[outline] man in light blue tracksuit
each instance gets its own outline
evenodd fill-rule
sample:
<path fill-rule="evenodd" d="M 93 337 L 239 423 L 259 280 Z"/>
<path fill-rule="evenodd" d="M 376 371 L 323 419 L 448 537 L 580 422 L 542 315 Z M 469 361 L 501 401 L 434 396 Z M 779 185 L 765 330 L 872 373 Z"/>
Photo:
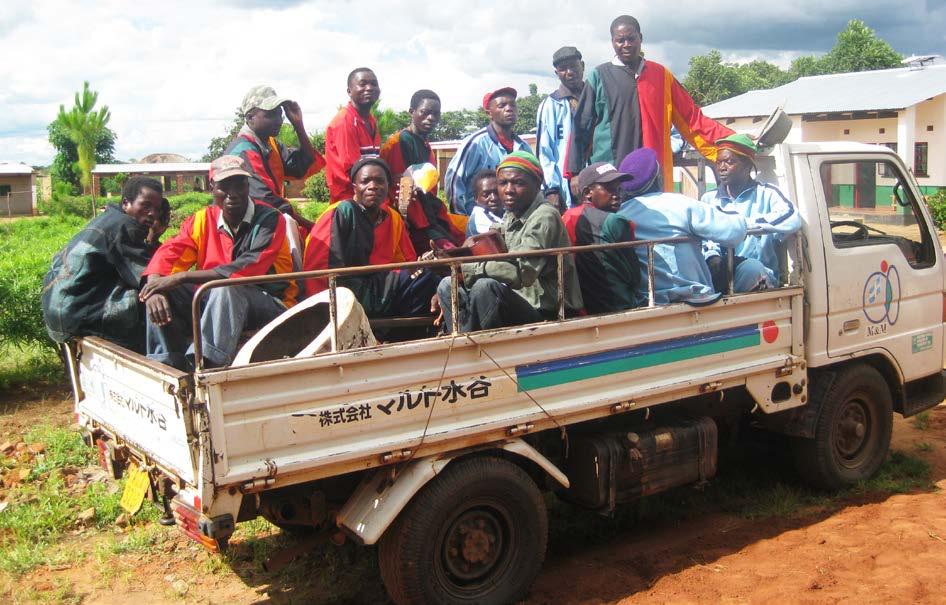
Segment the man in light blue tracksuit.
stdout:
<path fill-rule="evenodd" d="M 727 246 L 736 246 L 745 239 L 747 228 L 746 220 L 740 214 L 727 212 L 681 194 L 663 192 L 659 167 L 655 152 L 648 148 L 640 148 L 627 156 L 621 164 L 620 171 L 632 176 L 624 185 L 631 198 L 622 204 L 617 214 L 635 223 L 635 235 L 638 240 L 658 239 L 685 236 L 714 241 Z M 704 259 L 700 240 L 673 244 L 659 244 L 654 247 L 655 300 L 658 304 L 698 300 L 712 295 L 714 291 L 711 273 Z M 642 272 L 639 293 L 639 304 L 647 304 L 647 253 L 645 247 L 636 247 Z M 746 272 L 754 270 L 759 277 L 765 269 L 757 260 L 747 259 L 744 263 Z"/>
<path fill-rule="evenodd" d="M 473 188 L 473 177 L 483 169 L 495 169 L 506 156 L 513 151 L 532 151 L 528 144 L 512 131 L 518 115 L 516 101 L 517 93 L 514 88 L 505 87 L 485 94 L 483 101 L 483 107 L 491 117 L 488 125 L 465 138 L 449 164 L 444 177 L 445 189 L 452 211 L 458 214 L 469 215 L 475 203 L 475 194 Z"/>
<path fill-rule="evenodd" d="M 566 165 L 566 156 L 571 140 L 574 112 L 578 104 L 578 100 L 585 85 L 583 78 L 584 66 L 581 53 L 575 47 L 567 46 L 561 48 L 554 53 L 552 59 L 555 72 L 561 83 L 560 87 L 544 99 L 539 106 L 537 113 L 537 130 L 536 151 L 544 173 L 545 185 L 544 193 L 547 201 L 562 210 L 573 206 L 569 182 L 564 176 Z"/>
<path fill-rule="evenodd" d="M 763 263 L 765 287 L 776 287 L 780 284 L 779 244 L 799 230 L 801 226 L 799 214 L 793 205 L 776 186 L 755 181 L 751 175 L 757 150 L 756 144 L 745 134 L 734 134 L 717 141 L 718 153 L 717 157 L 718 189 L 703 195 L 702 200 L 719 210 L 738 213 L 746 219 L 749 228 L 763 228 L 767 233 L 748 237 L 734 249 L 734 291 L 748 291 L 758 287 L 752 282 L 757 278 L 754 269 L 747 276 L 741 268 L 746 259 L 754 259 Z M 717 287 L 729 280 L 722 249 L 718 242 L 710 241 L 704 244 L 704 255 Z"/>

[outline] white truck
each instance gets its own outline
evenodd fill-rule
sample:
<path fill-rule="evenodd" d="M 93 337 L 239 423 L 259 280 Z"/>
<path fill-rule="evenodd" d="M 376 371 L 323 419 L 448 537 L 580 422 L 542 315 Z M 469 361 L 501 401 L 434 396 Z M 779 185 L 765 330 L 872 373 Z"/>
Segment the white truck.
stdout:
<path fill-rule="evenodd" d="M 943 400 L 944 262 L 936 231 L 917 187 L 897 155 L 885 148 L 849 143 L 780 144 L 759 155 L 759 178 L 776 184 L 795 203 L 804 223 L 800 235 L 785 243 L 783 287 L 755 293 L 728 294 L 710 306 L 653 305 L 611 314 L 570 318 L 501 329 L 377 345 L 369 334 L 350 339 L 339 324 L 340 304 L 335 296 L 287 329 L 310 340 L 325 327 L 330 335 L 306 352 L 212 370 L 180 372 L 97 338 L 80 339 L 68 346 L 78 419 L 116 477 L 131 464 L 147 473 L 153 500 L 170 504 L 180 529 L 212 550 L 224 547 L 236 523 L 262 516 L 283 528 L 310 528 L 379 547 L 381 573 L 390 596 L 398 603 L 507 603 L 523 598 L 543 563 L 547 538 L 544 490 L 605 514 L 624 502 L 679 485 L 709 480 L 716 473 L 717 431 L 748 415 L 755 425 L 790 436 L 800 474 L 814 485 L 836 489 L 870 477 L 880 466 L 889 448 L 893 413 L 910 416 Z M 401 266 L 448 266 L 456 260 L 437 260 Z M 547 251 L 558 257 L 574 249 Z"/>

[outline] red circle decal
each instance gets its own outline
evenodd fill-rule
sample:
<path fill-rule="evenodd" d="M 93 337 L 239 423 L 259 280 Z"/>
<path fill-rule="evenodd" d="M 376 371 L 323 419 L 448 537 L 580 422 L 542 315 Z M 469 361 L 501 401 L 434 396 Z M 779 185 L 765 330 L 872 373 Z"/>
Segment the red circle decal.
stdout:
<path fill-rule="evenodd" d="M 888 264 L 886 260 L 881 261 L 880 269 L 881 267 L 881 272 L 886 273 L 888 269 Z"/>
<path fill-rule="evenodd" d="M 768 343 L 773 343 L 778 337 L 779 329 L 775 322 L 770 319 L 762 324 L 762 335 L 764 340 Z"/>

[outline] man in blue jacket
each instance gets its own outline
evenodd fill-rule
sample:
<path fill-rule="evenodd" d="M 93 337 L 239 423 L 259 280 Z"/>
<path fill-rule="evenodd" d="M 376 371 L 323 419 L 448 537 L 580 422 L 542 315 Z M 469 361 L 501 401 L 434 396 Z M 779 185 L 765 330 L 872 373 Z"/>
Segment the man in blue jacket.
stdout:
<path fill-rule="evenodd" d="M 739 291 L 750 291 L 763 286 L 768 288 L 777 287 L 780 279 L 779 244 L 799 230 L 801 226 L 799 214 L 787 197 L 775 186 L 757 181 L 752 176 L 757 145 L 746 134 L 735 134 L 717 141 L 718 153 L 717 158 L 718 188 L 702 197 L 703 201 L 724 212 L 737 212 L 745 218 L 750 228 L 763 228 L 766 233 L 748 237 L 734 249 L 734 290 Z M 704 255 L 718 290 L 728 281 L 728 273 L 721 246 L 711 241 L 704 244 Z M 763 282 L 759 281 L 757 271 L 744 269 L 745 259 L 759 260 L 765 267 Z"/>
<path fill-rule="evenodd" d="M 488 125 L 465 138 L 449 164 L 444 179 L 447 196 L 453 212 L 458 214 L 469 215 L 475 203 L 473 184 L 473 177 L 483 169 L 495 169 L 508 154 L 514 151 L 532 151 L 528 144 L 512 131 L 518 116 L 518 110 L 516 102 L 517 94 L 516 89 L 505 87 L 488 93 L 484 96 L 483 107 L 490 119 Z"/>
<path fill-rule="evenodd" d="M 745 218 L 740 214 L 727 212 L 681 194 L 662 191 L 661 173 L 655 152 L 649 148 L 643 147 L 632 152 L 621 162 L 620 171 L 631 176 L 623 185 L 631 198 L 622 204 L 618 214 L 634 223 L 637 239 L 646 240 L 688 236 L 697 240 L 671 244 L 654 245 L 655 302 L 659 304 L 686 301 L 696 301 L 712 296 L 714 292 L 712 277 L 702 252 L 702 240 L 711 240 L 725 246 L 738 246 L 746 238 L 747 226 Z M 645 247 L 636 247 L 641 267 L 639 298 L 643 304 L 647 299 L 647 252 Z M 744 271 L 761 275 L 765 269 L 759 261 L 747 258 Z"/>
<path fill-rule="evenodd" d="M 537 130 L 536 151 L 544 172 L 545 186 L 544 194 L 548 202 L 562 210 L 573 207 L 573 202 L 568 180 L 564 175 L 566 168 L 566 156 L 571 139 L 574 113 L 584 86 L 584 64 L 581 53 L 574 46 L 565 46 L 555 52 L 552 59 L 555 72 L 561 83 L 560 87 L 541 102 L 537 112 Z"/>

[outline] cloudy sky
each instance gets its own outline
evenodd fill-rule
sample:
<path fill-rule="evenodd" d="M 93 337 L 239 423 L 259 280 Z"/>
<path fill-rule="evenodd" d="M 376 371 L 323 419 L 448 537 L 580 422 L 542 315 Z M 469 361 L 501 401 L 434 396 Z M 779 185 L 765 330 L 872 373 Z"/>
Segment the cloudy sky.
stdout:
<path fill-rule="evenodd" d="M 345 77 L 354 66 L 373 66 L 381 81 L 383 106 L 403 109 L 416 88 L 432 88 L 441 95 L 446 110 L 476 106 L 484 91 L 508 84 L 525 91 L 533 81 L 545 92 L 557 85 L 549 63 L 552 52 L 563 44 L 577 45 L 590 66 L 610 58 L 608 24 L 615 15 L 629 13 L 641 20 L 646 55 L 669 66 L 679 78 L 685 73 L 689 57 L 718 47 L 729 61 L 764 58 L 786 66 L 794 56 L 826 52 L 849 19 L 862 18 L 901 53 L 946 53 L 946 0 L 854 0 L 772 2 L 725 0 L 642 2 L 499 0 L 372 1 L 232 0 L 95 1 L 1 0 L 0 11 L 0 113 L 0 160 L 46 165 L 55 153 L 46 138 L 46 126 L 55 116 L 60 102 L 70 107 L 74 93 L 87 79 L 111 110 L 119 159 L 139 158 L 152 152 L 174 152 L 196 159 L 204 153 L 210 138 L 224 132 L 248 87 L 264 82 L 301 103 L 307 131 L 322 129 L 346 98 Z"/>

